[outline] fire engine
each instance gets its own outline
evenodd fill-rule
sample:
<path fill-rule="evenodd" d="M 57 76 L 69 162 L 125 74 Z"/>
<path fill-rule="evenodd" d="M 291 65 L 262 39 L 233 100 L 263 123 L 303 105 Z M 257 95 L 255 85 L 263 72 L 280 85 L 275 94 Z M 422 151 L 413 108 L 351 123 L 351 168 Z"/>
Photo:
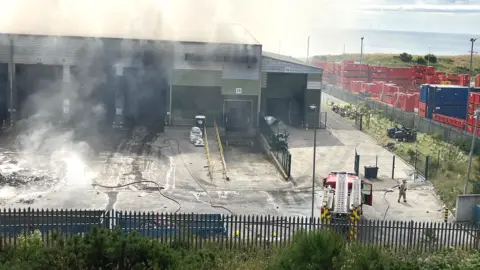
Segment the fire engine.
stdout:
<path fill-rule="evenodd" d="M 321 213 L 322 218 L 335 219 L 333 220 L 346 219 L 353 215 L 359 219 L 362 213 L 363 207 L 364 204 L 372 206 L 372 184 L 365 180 L 360 179 L 356 174 L 343 172 L 331 172 L 323 181 L 324 192 Z"/>

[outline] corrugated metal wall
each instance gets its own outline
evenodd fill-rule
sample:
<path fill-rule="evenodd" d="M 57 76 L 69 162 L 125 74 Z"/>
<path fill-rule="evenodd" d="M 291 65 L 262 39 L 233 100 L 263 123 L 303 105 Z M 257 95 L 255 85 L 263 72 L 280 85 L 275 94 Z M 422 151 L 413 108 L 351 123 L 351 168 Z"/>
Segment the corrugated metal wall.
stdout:
<path fill-rule="evenodd" d="M 69 64 L 73 64 L 77 62 L 77 53 L 84 44 L 85 41 L 79 38 L 50 37 L 30 36 L 13 36 L 14 52 L 14 62 L 24 64 L 46 64 L 50 65 Z"/>
<path fill-rule="evenodd" d="M 222 75 L 222 79 L 230 79 L 253 80 L 260 80 L 259 64 L 253 64 L 249 65 L 241 63 L 231 63 L 227 62 L 223 64 Z"/>
<path fill-rule="evenodd" d="M 321 89 L 322 81 L 322 74 L 308 74 L 307 79 L 307 89 L 314 89 L 319 90 Z"/>
<path fill-rule="evenodd" d="M 5 63 L 11 62 L 10 61 L 10 50 L 11 42 L 8 36 L 4 35 L 0 35 L 0 62 Z"/>

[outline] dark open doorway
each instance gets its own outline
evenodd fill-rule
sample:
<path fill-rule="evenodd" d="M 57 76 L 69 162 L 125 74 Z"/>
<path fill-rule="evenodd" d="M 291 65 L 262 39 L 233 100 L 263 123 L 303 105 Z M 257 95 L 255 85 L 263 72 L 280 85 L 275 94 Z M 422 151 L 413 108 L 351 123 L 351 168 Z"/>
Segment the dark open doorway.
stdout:
<path fill-rule="evenodd" d="M 252 120 L 252 101 L 246 100 L 224 100 L 224 118 L 225 128 L 227 132 L 247 132 L 251 124 Z"/>

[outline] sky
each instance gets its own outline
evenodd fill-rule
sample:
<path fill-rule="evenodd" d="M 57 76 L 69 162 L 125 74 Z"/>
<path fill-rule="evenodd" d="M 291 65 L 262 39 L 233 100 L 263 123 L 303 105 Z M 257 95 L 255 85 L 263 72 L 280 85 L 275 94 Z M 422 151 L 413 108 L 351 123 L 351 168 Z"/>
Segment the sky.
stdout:
<path fill-rule="evenodd" d="M 86 25 L 93 32 L 100 34 L 104 31 L 107 20 L 123 27 L 131 27 L 136 33 L 160 24 L 159 17 L 173 25 L 199 32 L 204 31 L 206 21 L 237 23 L 243 25 L 263 45 L 265 50 L 296 56 L 303 56 L 306 49 L 307 37 L 311 35 L 311 42 L 332 42 L 339 29 L 383 30 L 452 33 L 480 34 L 480 0 L 201 0 L 29 0 L 0 0 L 0 29 L 15 28 L 28 22 L 32 25 L 40 24 L 38 20 L 42 17 L 54 18 L 50 24 L 60 25 L 68 29 Z M 70 26 L 66 21 L 77 21 L 77 26 Z M 328 35 L 329 40 L 321 39 Z M 113 21 L 112 13 L 116 14 Z"/>

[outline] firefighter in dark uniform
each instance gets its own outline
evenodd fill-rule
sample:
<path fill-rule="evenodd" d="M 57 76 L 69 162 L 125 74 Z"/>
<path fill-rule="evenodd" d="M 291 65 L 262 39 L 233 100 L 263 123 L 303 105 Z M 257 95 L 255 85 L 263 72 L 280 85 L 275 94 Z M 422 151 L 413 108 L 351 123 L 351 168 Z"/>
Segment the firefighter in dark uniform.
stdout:
<path fill-rule="evenodd" d="M 399 185 L 399 195 L 398 202 L 399 204 L 402 197 L 403 197 L 403 201 L 406 203 L 407 202 L 406 197 L 407 186 L 407 182 L 405 178 L 402 182 L 403 183 Z"/>

